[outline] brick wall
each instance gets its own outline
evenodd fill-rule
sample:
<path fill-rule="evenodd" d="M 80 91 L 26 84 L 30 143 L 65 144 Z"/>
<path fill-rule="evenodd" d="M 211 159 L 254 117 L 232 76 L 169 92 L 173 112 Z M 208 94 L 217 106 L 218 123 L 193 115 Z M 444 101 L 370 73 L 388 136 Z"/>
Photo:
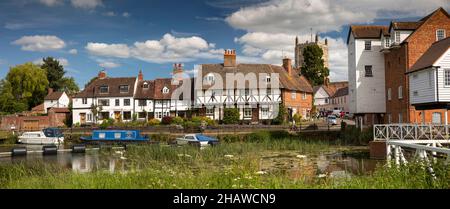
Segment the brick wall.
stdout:
<path fill-rule="evenodd" d="M 423 111 L 426 116 L 430 116 L 425 118 L 425 123 L 431 122 L 431 114 L 442 110 L 436 110 L 416 111 L 414 107 L 409 105 L 409 80 L 405 73 L 428 49 L 436 40 L 436 29 L 445 29 L 448 37 L 450 30 L 450 18 L 442 12 L 439 12 L 432 16 L 408 38 L 408 42 L 395 49 L 391 49 L 391 52 L 385 54 L 386 95 L 389 88 L 391 88 L 391 98 L 390 102 L 386 97 L 386 114 L 391 114 L 391 122 L 395 123 L 399 122 L 399 113 L 402 113 L 402 121 L 400 122 L 411 123 L 422 122 L 420 116 Z M 398 86 L 403 85 L 403 99 L 398 99 Z M 385 117 L 385 122 L 388 122 L 388 117 Z"/>
<path fill-rule="evenodd" d="M 303 114 L 303 109 L 304 110 L 306 110 L 307 114 L 312 108 L 312 102 L 313 94 L 311 93 L 306 93 L 306 99 L 303 99 L 303 92 L 296 92 L 296 95 L 294 100 L 292 97 L 292 91 L 288 90 L 283 90 L 282 93 L 283 103 L 286 109 L 287 108 L 294 108 L 296 109 L 298 113 Z M 305 116 L 307 115 L 303 115 L 303 118 L 307 117 Z"/>

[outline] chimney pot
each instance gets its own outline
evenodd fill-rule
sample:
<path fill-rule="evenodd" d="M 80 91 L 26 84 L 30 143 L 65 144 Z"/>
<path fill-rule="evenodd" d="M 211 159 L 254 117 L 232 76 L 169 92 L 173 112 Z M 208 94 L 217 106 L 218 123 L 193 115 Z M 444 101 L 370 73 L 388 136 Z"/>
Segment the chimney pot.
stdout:
<path fill-rule="evenodd" d="M 138 76 L 138 81 L 143 81 L 143 75 L 142 70 L 140 70 Z"/>
<path fill-rule="evenodd" d="M 229 49 L 227 49 L 226 51 L 225 49 L 224 58 L 224 67 L 235 67 L 236 65 L 236 53 L 234 49 L 233 50 Z"/>
<path fill-rule="evenodd" d="M 99 72 L 98 77 L 99 79 L 103 79 L 107 77 L 107 75 L 105 70 L 103 70 Z"/>
<path fill-rule="evenodd" d="M 292 75 L 292 68 L 291 59 L 287 57 L 286 56 L 283 60 L 283 67 L 287 72 L 290 75 Z"/>

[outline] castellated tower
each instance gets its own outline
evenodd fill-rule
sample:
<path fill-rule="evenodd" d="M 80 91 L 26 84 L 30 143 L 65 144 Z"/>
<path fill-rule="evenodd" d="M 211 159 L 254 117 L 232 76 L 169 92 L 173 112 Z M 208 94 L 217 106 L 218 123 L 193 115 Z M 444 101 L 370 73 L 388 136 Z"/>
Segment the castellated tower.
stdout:
<path fill-rule="evenodd" d="M 304 48 L 310 45 L 317 45 L 323 50 L 323 54 L 324 66 L 328 68 L 329 68 L 329 64 L 328 59 L 329 61 L 328 46 L 328 41 L 326 38 L 324 42 L 320 42 L 319 40 L 319 36 L 316 34 L 314 43 L 313 41 L 309 42 L 307 41 L 303 43 L 299 43 L 298 38 L 299 37 L 296 38 L 295 43 L 295 68 L 299 70 L 299 72 L 302 66 L 303 66 L 304 62 L 303 52 Z"/>

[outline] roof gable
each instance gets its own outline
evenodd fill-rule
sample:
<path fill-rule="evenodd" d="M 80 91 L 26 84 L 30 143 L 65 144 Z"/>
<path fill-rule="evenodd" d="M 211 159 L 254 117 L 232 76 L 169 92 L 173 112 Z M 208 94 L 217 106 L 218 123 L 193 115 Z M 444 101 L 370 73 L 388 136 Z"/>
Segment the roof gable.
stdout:
<path fill-rule="evenodd" d="M 432 67 L 439 59 L 443 55 L 449 50 L 450 46 L 450 37 L 448 37 L 444 39 L 434 43 L 433 44 L 417 61 L 410 69 L 408 72 L 409 73 L 421 70 L 430 67 Z"/>
<path fill-rule="evenodd" d="M 450 18 L 450 16 L 447 12 L 446 10 L 441 7 L 439 8 L 430 14 L 420 20 L 418 25 L 417 26 L 416 30 L 413 31 L 404 41 L 404 42 L 408 42 L 415 34 L 419 29 L 429 21 L 433 19 L 437 14 L 441 13 L 449 18 Z"/>
<path fill-rule="evenodd" d="M 388 29 L 388 27 L 387 26 L 375 25 L 351 25 L 349 29 L 349 31 L 347 39 L 347 43 L 348 45 L 350 38 L 350 34 L 351 36 L 352 34 L 355 39 L 377 39 L 379 38 L 381 33 L 385 34 Z"/>

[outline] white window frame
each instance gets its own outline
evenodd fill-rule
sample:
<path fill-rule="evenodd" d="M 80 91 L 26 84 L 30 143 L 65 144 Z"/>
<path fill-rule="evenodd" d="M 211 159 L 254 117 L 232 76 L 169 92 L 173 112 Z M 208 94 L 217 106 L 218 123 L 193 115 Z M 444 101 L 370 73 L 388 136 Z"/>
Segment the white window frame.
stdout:
<path fill-rule="evenodd" d="M 444 68 L 444 86 L 446 87 L 450 87 L 450 68 Z"/>
<path fill-rule="evenodd" d="M 446 38 L 446 33 L 445 29 L 437 29 L 436 32 L 436 41 L 439 41 Z M 439 33 L 442 32 L 442 38 L 439 38 Z"/>
<path fill-rule="evenodd" d="M 119 92 L 122 93 L 128 93 L 129 91 L 129 85 L 120 85 L 119 88 Z M 122 91 L 125 90 L 126 89 L 126 91 Z"/>
<path fill-rule="evenodd" d="M 385 48 L 389 48 L 390 46 L 390 38 L 385 38 Z"/>
<path fill-rule="evenodd" d="M 99 93 L 101 94 L 105 94 L 109 93 L 109 86 L 100 86 L 99 89 Z M 106 92 L 102 92 L 102 89 L 106 89 Z"/>
<path fill-rule="evenodd" d="M 131 106 L 131 99 L 124 99 L 123 104 L 125 106 Z M 128 102 L 129 103 L 126 102 L 127 100 Z"/>
<path fill-rule="evenodd" d="M 364 46 L 364 50 L 367 51 L 371 51 L 372 49 L 372 41 L 371 40 L 367 40 L 363 43 L 366 44 Z"/>
<path fill-rule="evenodd" d="M 306 100 L 307 99 L 307 95 L 306 92 L 303 92 L 302 96 L 302 100 Z"/>
<path fill-rule="evenodd" d="M 270 112 L 269 107 L 262 107 L 261 110 L 262 116 L 268 116 L 269 114 L 269 110 Z"/>
<path fill-rule="evenodd" d="M 294 90 L 292 91 L 291 92 L 291 99 L 296 99 L 296 91 Z"/>
<path fill-rule="evenodd" d="M 395 33 L 394 39 L 395 37 L 395 41 L 398 45 L 400 42 L 401 36 L 400 31 L 395 31 L 395 32 L 394 35 Z"/>
<path fill-rule="evenodd" d="M 169 88 L 165 87 L 162 89 L 162 93 L 164 94 L 168 94 L 170 92 Z"/>
<path fill-rule="evenodd" d="M 243 112 L 245 113 L 243 114 L 245 118 L 253 117 L 252 116 L 252 109 L 250 108 L 244 108 Z"/>
<path fill-rule="evenodd" d="M 404 87 L 400 86 L 398 88 L 398 99 L 403 99 L 403 88 Z"/>
<path fill-rule="evenodd" d="M 271 76 L 267 75 L 266 78 L 266 83 L 270 83 L 271 81 Z"/>
<path fill-rule="evenodd" d="M 206 114 L 209 115 L 214 115 L 214 108 L 210 107 L 212 108 L 206 108 Z"/>
<path fill-rule="evenodd" d="M 87 104 L 87 98 L 82 98 L 82 104 Z"/>
<path fill-rule="evenodd" d="M 432 123 L 435 124 L 441 124 L 442 122 L 442 114 L 439 112 L 433 112 L 432 115 Z M 437 122 L 436 123 L 435 118 L 438 114 L 439 116 L 439 122 Z"/>

